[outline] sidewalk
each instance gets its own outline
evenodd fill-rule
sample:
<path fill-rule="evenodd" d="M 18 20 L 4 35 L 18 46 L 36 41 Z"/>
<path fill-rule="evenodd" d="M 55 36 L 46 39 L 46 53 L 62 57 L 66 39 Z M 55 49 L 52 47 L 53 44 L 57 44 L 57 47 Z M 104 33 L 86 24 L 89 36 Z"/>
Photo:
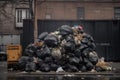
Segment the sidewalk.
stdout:
<path fill-rule="evenodd" d="M 113 68 L 120 69 L 120 62 L 110 62 L 110 63 Z"/>
<path fill-rule="evenodd" d="M 112 71 L 98 72 L 71 72 L 73 73 L 67 72 L 58 72 L 60 73 L 54 72 L 31 72 L 31 73 L 16 71 L 9 71 L 7 72 L 7 63 L 5 62 L 1 62 L 0 65 L 1 63 L 0 70 L 2 73 L 3 76 L 3 73 L 7 73 L 7 75 L 10 76 L 32 76 L 30 75 L 34 76 L 38 76 L 43 75 L 41 76 L 46 75 L 78 75 L 85 76 L 85 75 L 89 76 L 93 75 L 91 76 L 100 75 L 111 76 L 115 75 L 120 76 L 120 62 L 110 62 L 110 63 L 114 70 Z"/>
<path fill-rule="evenodd" d="M 116 76 L 120 77 L 120 62 L 110 62 L 110 63 L 114 70 L 112 71 L 96 72 L 71 72 L 73 73 L 67 72 L 57 72 L 59 73 L 55 72 L 29 72 L 31 73 L 25 72 L 20 72 L 12 71 L 14 72 L 10 71 L 12 72 L 8 72 L 8 76 L 13 76 L 14 74 L 14 77 L 23 76 L 47 76 L 45 75 L 52 76 L 58 75 L 69 76 L 79 76 L 77 75 L 82 76 L 99 76 L 97 75 L 106 76 Z"/>

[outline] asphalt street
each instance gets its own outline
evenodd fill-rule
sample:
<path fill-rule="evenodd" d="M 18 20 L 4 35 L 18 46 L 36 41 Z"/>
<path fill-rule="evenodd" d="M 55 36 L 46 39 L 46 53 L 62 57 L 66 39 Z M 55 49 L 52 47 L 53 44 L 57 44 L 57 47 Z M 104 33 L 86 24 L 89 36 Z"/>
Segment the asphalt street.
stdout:
<path fill-rule="evenodd" d="M 0 80 L 7 80 L 7 62 L 0 62 Z"/>

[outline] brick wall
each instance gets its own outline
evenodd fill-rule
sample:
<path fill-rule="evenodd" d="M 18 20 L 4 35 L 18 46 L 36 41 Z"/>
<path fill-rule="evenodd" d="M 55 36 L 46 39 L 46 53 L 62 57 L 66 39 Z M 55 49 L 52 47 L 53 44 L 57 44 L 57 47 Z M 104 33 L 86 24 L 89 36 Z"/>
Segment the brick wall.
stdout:
<path fill-rule="evenodd" d="M 120 8 L 120 3 L 97 3 L 93 2 L 87 3 L 83 2 L 79 3 L 81 2 L 44 2 L 41 4 L 38 0 L 37 5 L 37 18 L 40 19 L 45 19 L 45 15 L 48 14 L 52 15 L 51 16 L 51 19 L 58 20 L 77 20 L 77 7 L 84 7 L 85 9 L 85 19 L 90 20 L 104 20 L 102 19 L 106 20 L 110 19 L 110 20 L 114 18 L 114 7 L 118 7 L 119 6 Z"/>
<path fill-rule="evenodd" d="M 28 4 L 14 4 L 14 6 L 13 6 L 10 4 L 9 4 L 5 7 L 6 15 L 9 17 L 6 17 L 2 14 L 0 14 L 0 33 L 5 34 L 18 34 L 22 33 L 22 29 L 20 29 L 16 28 L 15 23 L 15 9 L 18 8 L 28 8 Z"/>

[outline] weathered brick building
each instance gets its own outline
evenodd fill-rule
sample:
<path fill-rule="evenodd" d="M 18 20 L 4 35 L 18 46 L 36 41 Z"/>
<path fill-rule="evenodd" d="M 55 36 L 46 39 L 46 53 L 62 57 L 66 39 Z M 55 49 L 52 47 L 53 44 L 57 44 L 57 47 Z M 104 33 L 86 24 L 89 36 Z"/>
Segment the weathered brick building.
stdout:
<path fill-rule="evenodd" d="M 23 27 L 23 20 L 21 19 L 25 19 L 29 18 L 25 16 L 29 15 L 29 6 L 28 2 L 20 2 L 20 4 L 17 0 L 12 2 L 12 0 L 10 1 L 5 0 L 1 0 L 0 3 L 0 52 L 3 51 L 5 51 L 6 45 L 13 44 L 20 44 L 20 37 L 21 39 L 20 35 L 24 32 L 22 31 Z"/>
<path fill-rule="evenodd" d="M 117 18 L 116 19 L 116 14 L 118 15 L 116 12 L 116 9 L 119 9 L 120 11 L 120 1 L 118 0 L 115 1 L 111 0 L 45 0 L 47 1 L 41 0 L 37 0 L 36 8 L 36 14 L 38 15 L 36 15 L 38 19 L 44 19 L 61 20 L 107 20 L 120 19 L 120 14 L 118 11 L 119 15 L 119 17 Z"/>
<path fill-rule="evenodd" d="M 2 14 L 1 12 L 0 15 L 0 33 L 3 34 L 18 34 L 22 33 L 22 28 L 23 26 L 20 27 L 16 25 L 17 21 L 18 17 L 17 19 L 18 13 L 20 17 L 21 13 L 20 15 L 21 12 L 19 10 L 19 14 L 18 11 L 17 13 L 18 9 L 21 9 L 22 12 L 22 8 L 24 11 L 24 9 L 28 9 L 29 7 L 28 2 L 22 2 L 20 3 L 6 3 L 5 8 L 4 6 L 2 10 L 2 6 L 0 10 L 2 11 L 0 12 L 4 11 L 6 12 Z M 4 0 L 3 3 L 1 0 L 0 3 L 1 5 L 4 4 Z"/>

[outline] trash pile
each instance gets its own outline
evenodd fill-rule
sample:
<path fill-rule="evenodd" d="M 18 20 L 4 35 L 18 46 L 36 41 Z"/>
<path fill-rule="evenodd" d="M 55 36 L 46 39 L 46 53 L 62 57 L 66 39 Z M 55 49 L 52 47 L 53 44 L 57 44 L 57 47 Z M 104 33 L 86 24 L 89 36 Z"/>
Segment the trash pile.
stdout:
<path fill-rule="evenodd" d="M 99 59 L 97 54 L 95 51 L 95 49 L 96 45 L 95 45 L 93 37 L 88 34 L 86 34 L 81 26 L 71 27 L 67 25 L 63 25 L 55 31 L 50 33 L 46 32 L 41 33 L 38 38 L 38 40 L 33 43 L 28 45 L 25 50 L 25 56 L 22 56 L 19 60 L 19 64 L 20 70 L 23 70 L 29 72 L 38 70 L 44 72 L 54 71 L 58 72 L 62 71 L 69 72 L 80 72 L 78 71 L 84 72 L 93 70 L 93 69 L 97 71 L 103 71 L 104 69 L 98 65 L 97 67 L 98 59 Z"/>

